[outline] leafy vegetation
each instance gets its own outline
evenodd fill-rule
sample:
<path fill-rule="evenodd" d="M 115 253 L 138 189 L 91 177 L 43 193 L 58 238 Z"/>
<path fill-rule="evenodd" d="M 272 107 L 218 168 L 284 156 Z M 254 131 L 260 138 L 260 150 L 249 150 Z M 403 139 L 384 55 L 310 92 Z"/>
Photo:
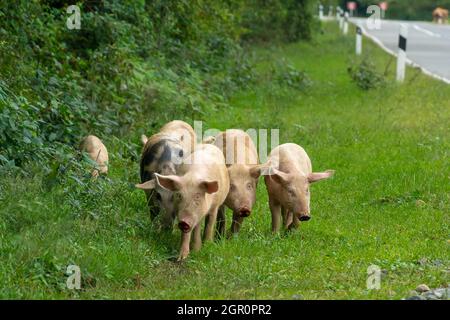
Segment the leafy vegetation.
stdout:
<path fill-rule="evenodd" d="M 347 69 L 351 78 L 361 89 L 366 90 L 384 86 L 385 84 L 385 80 L 383 74 L 377 72 L 373 63 L 366 59 L 364 59 L 355 66 L 351 66 Z"/>
<path fill-rule="evenodd" d="M 226 108 L 228 96 L 251 81 L 252 73 L 244 47 L 251 41 L 259 41 L 269 29 L 282 36 L 271 41 L 296 41 L 310 38 L 312 18 L 308 0 L 273 0 L 260 7 L 256 1 L 229 1 L 145 0 L 78 1 L 81 11 L 81 30 L 69 30 L 65 22 L 70 16 L 65 9 L 73 2 L 57 0 L 33 1 L 2 1 L 0 10 L 0 165 L 25 169 L 29 164 L 38 163 L 45 166 L 60 154 L 68 151 L 67 145 L 75 147 L 83 135 L 93 132 L 110 143 L 109 136 L 122 136 L 131 130 L 148 132 L 171 118 L 200 118 L 220 108 Z"/>

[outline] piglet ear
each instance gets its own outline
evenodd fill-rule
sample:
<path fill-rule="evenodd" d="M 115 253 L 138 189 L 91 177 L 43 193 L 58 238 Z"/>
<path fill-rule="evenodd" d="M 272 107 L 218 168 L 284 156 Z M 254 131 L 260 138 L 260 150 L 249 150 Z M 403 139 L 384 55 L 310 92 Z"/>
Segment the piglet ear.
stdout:
<path fill-rule="evenodd" d="M 180 177 L 173 175 L 164 176 L 159 174 L 155 173 L 156 183 L 157 181 L 158 186 L 169 191 L 173 192 L 179 190 L 181 187 L 181 181 Z"/>
<path fill-rule="evenodd" d="M 202 142 L 202 144 L 214 144 L 216 140 L 216 137 L 212 136 L 211 136 L 204 138 Z"/>
<path fill-rule="evenodd" d="M 212 194 L 218 191 L 219 187 L 219 185 L 217 181 L 202 181 L 200 185 L 207 193 Z"/>
<path fill-rule="evenodd" d="M 255 165 L 249 169 L 250 176 L 255 179 L 257 179 L 261 176 L 262 172 L 264 169 L 265 168 L 264 165 Z"/>
<path fill-rule="evenodd" d="M 148 141 L 148 137 L 145 135 L 141 135 L 141 141 L 143 145 L 144 147 Z"/>
<path fill-rule="evenodd" d="M 156 184 L 154 179 L 153 179 L 151 180 L 150 180 L 140 184 L 136 184 L 135 187 L 139 189 L 146 190 L 150 190 L 154 189 Z"/>
<path fill-rule="evenodd" d="M 317 172 L 309 174 L 308 179 L 309 182 L 312 183 L 325 179 L 327 179 L 334 175 L 335 171 L 333 170 L 327 170 L 324 172 Z"/>
<path fill-rule="evenodd" d="M 270 166 L 273 165 L 269 162 L 261 164 L 259 164 L 255 165 L 250 167 L 250 174 L 254 179 L 258 179 L 261 175 L 269 175 L 273 174 L 273 168 Z"/>
<path fill-rule="evenodd" d="M 271 167 L 262 174 L 269 175 L 270 179 L 274 180 L 276 183 L 280 184 L 284 184 L 288 182 L 289 181 L 289 177 L 288 173 L 283 172 L 275 168 Z"/>

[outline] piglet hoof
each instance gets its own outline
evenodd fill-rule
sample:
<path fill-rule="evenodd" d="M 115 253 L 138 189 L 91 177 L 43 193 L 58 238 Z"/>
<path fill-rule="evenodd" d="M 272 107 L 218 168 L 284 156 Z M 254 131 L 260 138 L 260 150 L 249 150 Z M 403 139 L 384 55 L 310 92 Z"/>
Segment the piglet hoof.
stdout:
<path fill-rule="evenodd" d="M 171 256 L 173 257 L 169 257 L 167 260 L 174 263 L 178 262 L 178 257 L 176 256 Z"/>
<path fill-rule="evenodd" d="M 293 223 L 292 223 L 288 226 L 287 231 L 291 232 L 294 231 L 296 231 L 298 228 L 299 230 L 299 224 Z"/>
<path fill-rule="evenodd" d="M 187 258 L 189 254 L 189 250 L 184 250 L 186 251 L 181 251 L 178 257 L 177 262 L 179 262 L 183 261 Z"/>
<path fill-rule="evenodd" d="M 237 237 L 238 235 L 238 233 L 236 232 L 234 232 L 230 230 L 227 233 L 226 238 L 229 239 L 233 239 Z"/>

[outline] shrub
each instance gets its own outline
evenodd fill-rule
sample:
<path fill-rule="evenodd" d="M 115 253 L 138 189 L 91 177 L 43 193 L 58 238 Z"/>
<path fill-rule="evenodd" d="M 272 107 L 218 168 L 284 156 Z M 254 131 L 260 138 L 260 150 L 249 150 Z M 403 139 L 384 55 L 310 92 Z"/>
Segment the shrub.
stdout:
<path fill-rule="evenodd" d="M 300 90 L 303 90 L 310 87 L 312 85 L 312 81 L 306 72 L 297 70 L 296 68 L 289 64 L 280 67 L 276 70 L 274 72 L 276 76 L 276 80 L 277 80 L 279 84 L 283 85 Z"/>
<path fill-rule="evenodd" d="M 351 78 L 356 84 L 359 87 L 364 90 L 368 90 L 381 87 L 386 84 L 386 80 L 384 75 L 380 73 L 375 70 L 375 66 L 370 62 L 364 59 L 362 62 L 353 67 L 348 67 L 348 72 Z"/>

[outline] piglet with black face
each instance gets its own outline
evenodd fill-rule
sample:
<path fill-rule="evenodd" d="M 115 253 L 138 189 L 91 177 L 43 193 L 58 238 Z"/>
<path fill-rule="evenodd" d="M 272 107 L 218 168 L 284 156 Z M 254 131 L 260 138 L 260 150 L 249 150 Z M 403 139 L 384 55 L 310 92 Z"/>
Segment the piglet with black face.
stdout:
<path fill-rule="evenodd" d="M 280 217 L 283 216 L 284 227 L 289 229 L 298 227 L 300 221 L 307 221 L 311 219 L 310 210 L 310 185 L 315 182 L 329 178 L 334 174 L 334 170 L 328 170 L 324 172 L 312 172 L 312 167 L 310 159 L 303 148 L 293 143 L 289 143 L 278 146 L 270 153 L 266 167 L 263 171 L 269 197 L 269 204 L 272 216 L 272 232 L 278 232 L 280 228 Z"/>
<path fill-rule="evenodd" d="M 225 200 L 229 190 L 229 180 L 224 158 L 222 152 L 216 147 L 212 145 L 198 145 L 193 153 L 188 157 L 180 168 L 179 175 L 170 175 L 166 176 L 155 174 L 156 178 L 156 182 L 159 186 L 172 194 L 175 211 L 178 218 L 178 225 L 182 235 L 180 252 L 178 260 L 182 260 L 186 258 L 190 251 L 190 246 L 191 236 L 193 233 L 193 250 L 199 250 L 202 244 L 201 233 L 201 223 L 207 215 L 208 217 L 204 232 L 204 240 L 209 241 L 213 240 L 214 233 L 218 210 Z"/>

